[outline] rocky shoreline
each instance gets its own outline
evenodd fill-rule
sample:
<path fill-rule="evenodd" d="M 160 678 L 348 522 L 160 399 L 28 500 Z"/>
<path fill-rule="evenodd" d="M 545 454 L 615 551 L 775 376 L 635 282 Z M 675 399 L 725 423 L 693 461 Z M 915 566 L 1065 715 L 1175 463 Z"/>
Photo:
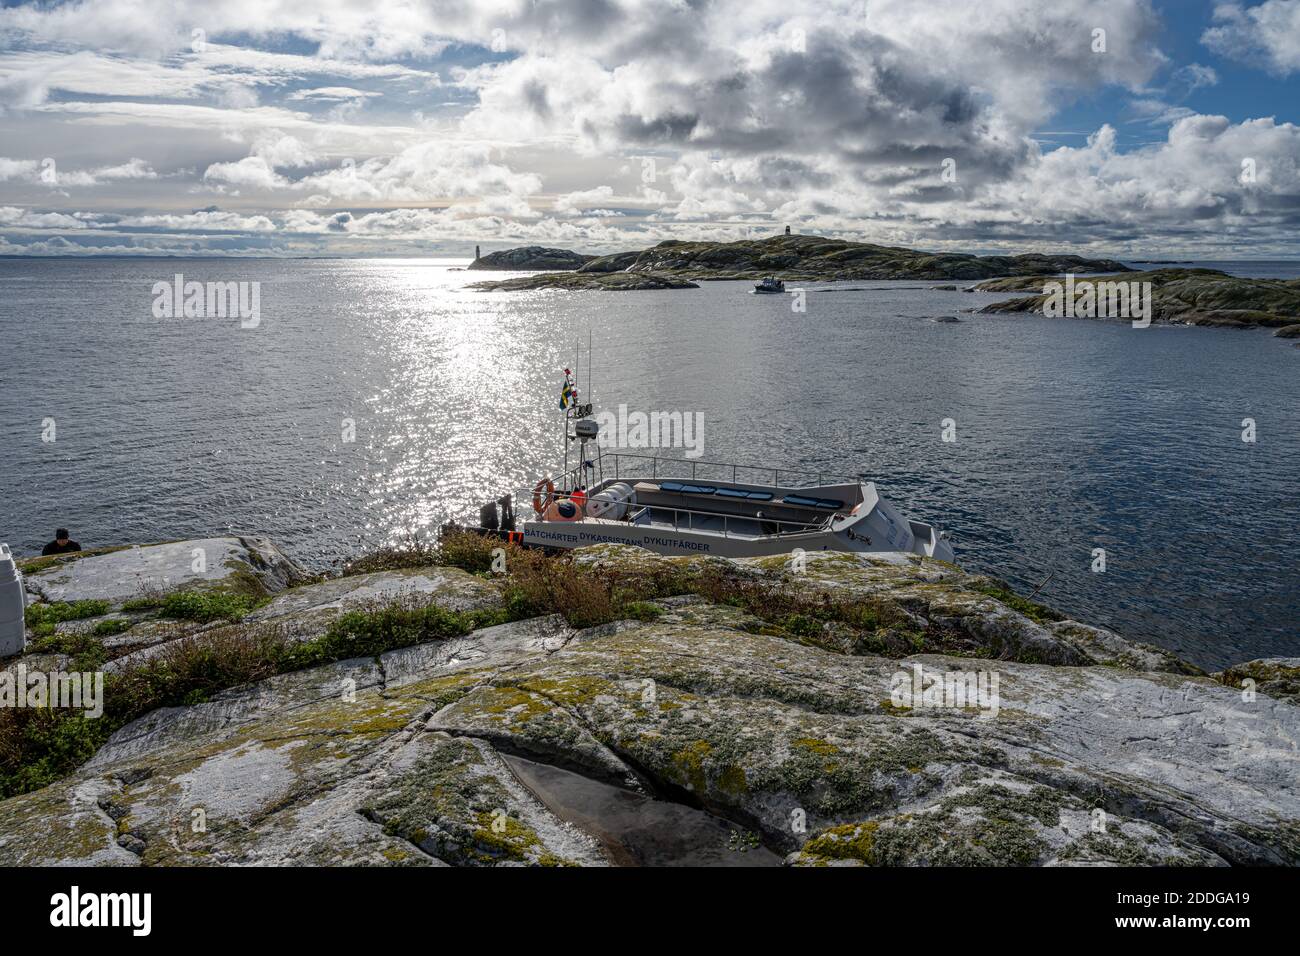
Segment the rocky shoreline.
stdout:
<path fill-rule="evenodd" d="M 564 250 L 529 247 L 502 251 L 476 260 L 471 269 L 550 270 L 471 284 L 478 291 L 585 290 L 616 291 L 697 288 L 699 281 L 752 280 L 777 274 L 788 282 L 872 280 L 982 280 L 964 291 L 1023 293 L 978 309 L 983 314 L 1041 313 L 1046 299 L 1044 283 L 1067 274 L 1077 275 L 1081 296 L 1084 282 L 1150 282 L 1152 290 L 1152 323 L 1242 328 L 1272 328 L 1281 338 L 1300 338 L 1300 280 L 1238 278 L 1212 269 L 1162 268 L 1138 272 L 1114 260 L 1038 255 L 980 257 L 968 255 L 940 254 L 809 236 L 793 235 L 726 243 L 666 241 L 648 249 L 603 256 L 590 256 Z M 935 288 L 957 291 L 956 285 Z"/>
<path fill-rule="evenodd" d="M 509 547 L 504 575 L 492 573 L 490 542 L 456 534 L 432 548 L 367 556 L 334 577 L 310 576 L 265 538 L 216 538 L 27 562 L 29 649 L 3 666 L 107 672 L 105 726 L 80 717 L 0 710 L 0 862 L 10 865 L 368 864 L 373 865 L 599 865 L 690 860 L 735 865 L 1211 865 L 1300 863 L 1300 789 L 1293 770 L 1300 727 L 1300 659 L 1253 661 L 1210 676 L 1165 651 L 1074 620 L 1014 594 L 1001 582 L 918 556 L 821 554 L 741 560 L 660 557 L 628 546 L 601 546 L 554 558 Z M 650 819 L 677 834 L 647 847 Z M 963 677 L 986 693 L 947 698 Z M 623 826 L 633 800 L 639 825 Z M 59 741 L 48 754 L 32 740 Z"/>
<path fill-rule="evenodd" d="M 908 279 L 950 279 L 973 280 L 1007 276 L 1053 275 L 1068 272 L 1124 272 L 1128 267 L 1113 260 L 1041 254 L 979 257 L 973 255 L 929 252 L 806 235 L 785 235 L 756 240 L 717 242 L 667 240 L 647 249 L 596 257 L 569 256 L 586 259 L 562 280 L 541 275 L 475 283 L 472 288 L 487 291 L 516 291 L 540 288 L 593 289 L 686 288 L 705 280 L 756 280 L 776 273 L 788 282 Z M 493 254 L 516 261 L 539 261 L 525 249 Z M 641 276 L 641 284 L 631 280 L 613 281 L 613 275 Z M 520 269 L 553 267 L 520 265 Z M 541 250 L 552 255 L 566 250 Z"/>
<path fill-rule="evenodd" d="M 1274 328 L 1278 337 L 1293 338 L 1300 336 L 1300 280 L 1257 279 L 1231 276 L 1216 269 L 1167 269 L 1090 277 L 1076 279 L 1076 302 L 1085 293 L 1085 285 L 1107 283 L 1151 283 L 1152 324 L 1175 324 L 1238 328 Z M 989 305 L 979 311 L 986 313 L 1042 313 L 1047 299 L 1042 278 L 1021 277 L 998 279 L 977 284 L 974 290 L 982 292 L 1015 292 L 1031 294 Z"/>

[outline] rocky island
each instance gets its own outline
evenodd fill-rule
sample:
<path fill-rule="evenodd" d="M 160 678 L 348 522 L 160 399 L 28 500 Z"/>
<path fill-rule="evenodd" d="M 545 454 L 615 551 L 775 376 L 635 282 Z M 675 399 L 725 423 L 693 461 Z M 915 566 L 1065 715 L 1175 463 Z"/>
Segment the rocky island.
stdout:
<path fill-rule="evenodd" d="M 572 270 L 579 268 L 596 257 L 577 253 L 568 250 L 535 246 L 529 246 L 504 250 L 477 257 L 467 268 L 473 270 L 516 271 Z"/>
<path fill-rule="evenodd" d="M 1289 338 L 1300 336 L 1300 280 L 1261 279 L 1237 277 L 1212 269 L 1166 268 L 1143 272 L 1131 272 L 1121 275 L 1092 276 L 1076 280 L 1076 301 L 1083 290 L 1082 283 L 1151 283 L 1151 322 L 1163 324 L 1203 325 L 1236 328 L 1261 327 L 1277 328 L 1276 335 Z M 1034 293 L 985 306 L 981 311 L 985 313 L 1042 312 L 1046 299 L 1043 278 L 1019 277 L 982 282 L 975 287 L 977 291 Z"/>
<path fill-rule="evenodd" d="M 49 709 L 0 709 L 0 861 L 7 865 L 367 864 L 400 866 L 585 865 L 679 862 L 827 865 L 1294 865 L 1300 861 L 1300 793 L 1293 769 L 1300 728 L 1300 659 L 1252 661 L 1217 674 L 1020 597 L 999 581 L 914 555 L 825 553 L 740 560 L 662 557 L 627 546 L 599 546 L 555 557 L 508 547 L 504 573 L 494 574 L 489 541 L 453 532 L 433 546 L 369 554 L 331 577 L 309 574 L 265 538 L 216 538 L 27 561 L 29 647 L 3 671 L 104 671 L 103 717 Z M 957 675 L 995 692 L 953 704 L 943 696 Z"/>
<path fill-rule="evenodd" d="M 549 276 L 534 276 L 474 284 L 474 288 L 491 291 L 515 291 L 536 288 L 605 289 L 692 287 L 695 280 L 756 280 L 773 273 L 788 281 L 988 279 L 1003 276 L 1040 276 L 1076 272 L 1121 272 L 1128 268 L 1119 262 L 1068 255 L 979 256 L 951 253 L 936 253 L 805 235 L 780 235 L 763 239 L 720 242 L 666 240 L 645 250 L 589 258 L 561 281 Z M 646 284 L 635 281 L 611 282 L 610 275 L 640 277 Z"/>

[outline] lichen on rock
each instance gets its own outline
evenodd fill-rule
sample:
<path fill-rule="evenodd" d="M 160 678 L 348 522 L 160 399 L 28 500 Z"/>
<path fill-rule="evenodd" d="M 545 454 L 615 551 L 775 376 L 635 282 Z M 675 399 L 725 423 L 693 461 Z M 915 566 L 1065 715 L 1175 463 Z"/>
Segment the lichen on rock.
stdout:
<path fill-rule="evenodd" d="M 670 558 L 608 544 L 566 557 L 565 573 L 617 592 L 613 620 L 575 628 L 562 613 L 444 632 L 414 644 L 308 666 L 221 690 L 196 703 L 158 708 L 119 728 L 86 764 L 45 787 L 0 801 L 0 864 L 603 865 L 612 859 L 605 845 L 523 784 L 503 757 L 525 756 L 649 798 L 691 804 L 746 830 L 793 865 L 1148 865 L 1293 864 L 1300 862 L 1300 796 L 1294 783 L 1294 741 L 1300 734 L 1293 659 L 1249 662 L 1210 678 L 1161 649 L 1132 643 L 1017 596 L 1001 582 L 916 556 L 827 554 L 749 559 Z M 306 638 L 348 615 L 408 607 L 414 598 L 459 608 L 438 613 L 500 615 L 504 583 L 446 567 L 377 572 L 289 587 L 255 612 L 254 628 L 297 620 Z M 997 676 L 994 697 L 950 700 L 912 693 L 924 674 L 945 693 L 968 675 Z M 221 624 L 201 636 L 219 643 L 232 627 Z"/>

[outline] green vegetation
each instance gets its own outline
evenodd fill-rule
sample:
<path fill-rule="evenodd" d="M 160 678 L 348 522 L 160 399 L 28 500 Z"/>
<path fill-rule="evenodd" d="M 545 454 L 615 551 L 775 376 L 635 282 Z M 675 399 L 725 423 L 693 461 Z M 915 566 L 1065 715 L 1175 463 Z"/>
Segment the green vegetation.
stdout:
<path fill-rule="evenodd" d="M 124 613 L 131 613 L 155 610 L 162 604 L 163 595 L 142 595 L 141 597 L 130 599 L 122 604 L 121 609 Z"/>
<path fill-rule="evenodd" d="M 1289 660 L 1261 659 L 1235 665 L 1214 676 L 1220 683 L 1233 688 L 1245 688 L 1250 687 L 1266 695 L 1300 703 L 1300 667 L 1291 666 Z"/>
<path fill-rule="evenodd" d="M 100 600 L 84 600 L 71 603 L 67 602 L 39 603 L 26 607 L 26 623 L 35 637 L 45 637 L 54 634 L 58 623 L 68 621 L 100 616 L 108 613 L 110 606 L 108 602 Z"/>
<path fill-rule="evenodd" d="M 108 657 L 102 645 L 90 632 L 52 633 L 34 640 L 28 646 L 28 653 L 42 653 L 66 655 L 69 659 L 68 669 L 79 671 L 93 671 L 101 667 Z"/>
<path fill-rule="evenodd" d="M 458 612 L 446 610 L 434 604 L 420 605 L 395 604 L 366 611 L 353 611 L 342 615 L 331 622 L 322 636 L 310 641 L 280 648 L 276 656 L 277 670 L 293 670 L 356 657 L 377 656 L 390 650 L 463 636 L 476 629 L 506 622 L 505 613 L 498 611 Z"/>
<path fill-rule="evenodd" d="M 105 714 L 94 721 L 67 710 L 0 709 L 0 798 L 42 787 L 86 761 L 116 729 L 159 707 L 201 703 L 220 690 L 290 671 L 354 657 L 376 655 L 395 648 L 456 637 L 504 620 L 503 612 L 451 612 L 432 605 L 416 606 L 401 603 L 371 610 L 350 612 L 334 620 L 320 637 L 306 642 L 294 642 L 274 623 L 238 624 L 172 641 L 155 656 L 126 671 L 105 675 Z M 96 671 L 107 657 L 102 645 L 89 634 L 53 635 L 30 647 L 35 651 L 63 653 L 72 656 L 71 670 Z"/>
<path fill-rule="evenodd" d="M 384 548 L 361 557 L 344 565 L 341 572 L 341 576 L 351 576 L 368 573 L 424 567 L 436 564 L 455 564 L 460 567 L 459 562 L 438 560 L 441 553 L 439 545 L 431 545 L 409 534 L 401 544 Z"/>
<path fill-rule="evenodd" d="M 664 613 L 663 608 L 653 603 L 642 601 L 631 601 L 623 607 L 623 612 L 632 619 L 643 621 L 652 621 L 658 618 Z"/>
<path fill-rule="evenodd" d="M 780 580 L 754 578 L 729 565 L 656 562 L 646 567 L 596 568 L 579 563 L 569 554 L 552 555 L 491 539 L 471 531 L 453 531 L 442 536 L 435 560 L 474 572 L 490 565 L 493 550 L 505 547 L 506 559 L 502 584 L 508 618 L 513 620 L 559 613 L 575 628 L 591 627 L 620 619 L 650 620 L 664 612 L 652 600 L 694 593 L 714 604 L 735 607 L 765 622 L 773 634 L 842 653 L 902 657 L 921 652 L 979 655 L 981 650 L 958 632 L 935 624 L 919 631 L 908 613 L 887 600 L 792 589 Z M 1025 601 L 1037 613 L 1055 613 Z"/>
<path fill-rule="evenodd" d="M 198 590 L 172 592 L 164 596 L 158 605 L 160 616 L 206 623 L 219 620 L 238 621 L 266 599 L 250 597 L 233 591 L 219 590 L 202 591 Z"/>
<path fill-rule="evenodd" d="M 291 671 L 355 657 L 377 656 L 392 649 L 457 638 L 477 629 L 514 620 L 560 613 L 572 627 L 585 628 L 621 619 L 653 620 L 667 612 L 653 601 L 675 595 L 698 594 L 712 604 L 735 608 L 763 622 L 762 632 L 838 652 L 901 657 L 921 652 L 979 655 L 986 652 L 958 631 L 920 622 L 892 601 L 793 588 L 780 577 L 758 577 L 726 562 L 655 561 L 594 565 L 575 560 L 573 554 L 549 555 L 467 531 L 445 533 L 433 547 L 416 542 L 357 560 L 345 574 L 439 564 L 453 566 L 500 581 L 504 607 L 488 611 L 458 612 L 408 599 L 339 615 L 311 640 L 301 641 L 272 622 L 238 622 L 263 599 L 234 590 L 183 591 L 129 601 L 132 610 L 154 609 L 162 616 L 202 622 L 239 621 L 173 640 L 144 662 L 106 676 L 104 717 L 92 722 L 67 711 L 0 710 L 0 797 L 43 786 L 89 758 L 114 730 L 158 707 L 195 704 L 226 688 Z M 87 634 L 55 634 L 57 621 L 102 615 L 110 609 L 105 602 L 85 601 L 72 604 L 37 605 L 29 610 L 29 623 L 40 633 L 31 650 L 68 654 L 76 670 L 97 670 L 108 654 L 96 637 L 127 629 L 129 621 L 106 620 Z M 979 590 L 1040 621 L 1060 616 L 991 582 Z M 504 547 L 506 573 L 491 576 L 493 561 Z"/>
<path fill-rule="evenodd" d="M 971 589 L 996 599 L 1039 624 L 1064 620 L 1065 616 L 1049 608 L 1018 595 L 1000 582 L 991 582 L 976 585 Z"/>

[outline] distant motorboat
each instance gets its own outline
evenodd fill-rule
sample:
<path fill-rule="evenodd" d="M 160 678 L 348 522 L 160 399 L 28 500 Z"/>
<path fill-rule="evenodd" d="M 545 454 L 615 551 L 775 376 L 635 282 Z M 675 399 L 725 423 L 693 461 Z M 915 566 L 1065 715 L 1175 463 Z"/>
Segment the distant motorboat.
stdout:
<path fill-rule="evenodd" d="M 758 283 L 755 284 L 753 291 L 756 294 L 778 294 L 786 292 L 783 280 L 770 276 L 764 278 Z"/>

